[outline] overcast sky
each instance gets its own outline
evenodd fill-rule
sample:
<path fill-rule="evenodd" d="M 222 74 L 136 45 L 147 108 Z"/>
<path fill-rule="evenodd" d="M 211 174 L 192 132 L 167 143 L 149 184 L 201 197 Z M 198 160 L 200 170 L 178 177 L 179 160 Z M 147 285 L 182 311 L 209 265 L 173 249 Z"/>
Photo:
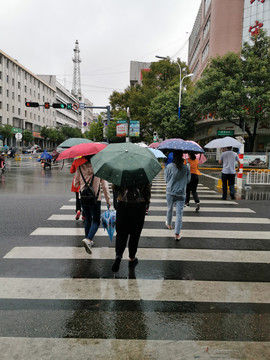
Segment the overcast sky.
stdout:
<path fill-rule="evenodd" d="M 188 38 L 193 26 L 200 4 L 201 0 L 53 0 L 0 0 L 0 48 L 35 74 L 50 74 L 57 75 L 58 80 L 70 91 L 72 87 L 73 65 L 72 59 L 75 40 L 79 41 L 81 64 L 81 82 L 83 94 L 93 102 L 95 106 L 105 106 L 109 105 L 108 98 L 113 90 L 122 91 L 129 85 L 129 75 L 130 61 L 144 61 L 148 62 L 157 61 L 154 55 L 168 56 L 187 61 Z"/>

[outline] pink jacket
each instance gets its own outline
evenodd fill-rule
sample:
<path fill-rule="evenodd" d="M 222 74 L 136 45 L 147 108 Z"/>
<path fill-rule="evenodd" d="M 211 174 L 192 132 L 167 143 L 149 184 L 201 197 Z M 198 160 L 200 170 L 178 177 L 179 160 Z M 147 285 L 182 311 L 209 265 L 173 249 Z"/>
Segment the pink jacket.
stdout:
<path fill-rule="evenodd" d="M 108 182 L 95 176 L 92 185 L 96 194 L 97 194 L 99 186 L 101 185 L 106 202 L 109 203 L 110 201 L 110 195 Z M 90 162 L 86 162 L 80 166 L 82 173 L 87 183 L 91 182 L 91 180 L 93 176 L 93 170 L 92 166 Z M 74 185 L 75 187 L 80 186 L 80 191 L 82 191 L 85 186 L 85 183 L 81 175 L 78 167 L 75 173 L 74 181 Z M 102 198 L 101 194 L 101 190 L 100 190 L 98 198 L 100 202 Z"/>

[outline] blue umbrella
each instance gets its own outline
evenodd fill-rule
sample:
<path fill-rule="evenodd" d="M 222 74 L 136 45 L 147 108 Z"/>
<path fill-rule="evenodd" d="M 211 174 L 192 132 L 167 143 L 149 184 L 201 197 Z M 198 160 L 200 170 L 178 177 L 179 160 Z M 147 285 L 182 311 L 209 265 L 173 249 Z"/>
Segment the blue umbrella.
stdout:
<path fill-rule="evenodd" d="M 157 149 L 152 148 L 148 148 L 155 156 L 157 158 L 166 158 L 166 154 L 165 156 L 164 153 L 161 151 Z"/>
<path fill-rule="evenodd" d="M 111 211 L 113 210 L 108 209 L 101 215 L 101 219 L 103 226 L 104 230 L 106 229 L 110 238 L 111 242 L 112 241 L 116 225 L 116 211 Z"/>
<path fill-rule="evenodd" d="M 180 150 L 184 152 L 204 153 L 204 150 L 197 144 L 191 141 L 187 141 L 180 139 L 168 139 L 159 145 L 158 148 L 160 150 L 169 150 L 171 151 L 176 150 Z"/>

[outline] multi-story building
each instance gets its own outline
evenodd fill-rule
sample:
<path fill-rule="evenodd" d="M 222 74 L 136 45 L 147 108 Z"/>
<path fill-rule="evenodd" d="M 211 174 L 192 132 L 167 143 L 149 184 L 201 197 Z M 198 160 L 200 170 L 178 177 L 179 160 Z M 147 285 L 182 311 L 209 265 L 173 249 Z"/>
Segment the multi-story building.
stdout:
<path fill-rule="evenodd" d="M 193 80 L 196 80 L 200 77 L 208 62 L 209 58 L 219 56 L 225 55 L 228 51 L 233 52 L 240 53 L 242 41 L 243 15 L 244 0 L 228 0 L 224 1 L 216 0 L 202 0 L 189 40 L 188 63 L 191 73 L 193 73 Z"/>
<path fill-rule="evenodd" d="M 11 124 L 14 136 L 8 140 L 8 145 L 12 145 L 16 144 L 15 135 L 18 132 L 22 133 L 26 129 L 32 132 L 34 136 L 34 142 L 42 146 L 42 138 L 40 134 L 42 126 L 55 127 L 66 125 L 73 127 L 78 127 L 84 132 L 93 120 L 93 110 L 88 108 L 84 109 L 83 105 L 78 103 L 85 101 L 85 106 L 93 106 L 90 100 L 86 99 L 81 95 L 80 99 L 71 94 L 64 86 L 59 83 L 54 75 L 36 75 L 19 63 L 19 62 L 0 50 L 0 125 Z M 51 108 L 47 109 L 43 106 L 46 102 L 50 104 L 56 103 L 71 104 L 79 104 L 69 109 L 61 109 Z M 36 102 L 41 105 L 38 107 L 26 107 L 25 102 Z"/>
<path fill-rule="evenodd" d="M 43 107 L 29 108 L 25 106 L 25 101 L 30 101 L 42 103 L 47 102 L 52 103 L 55 98 L 55 89 L 23 66 L 16 60 L 12 58 L 0 50 L 0 124 L 3 125 L 7 124 L 11 125 L 14 135 L 18 132 L 22 132 L 26 129 L 32 131 L 34 136 L 37 140 L 40 139 L 40 131 L 41 127 L 46 125 L 52 127 L 56 125 L 53 109 L 48 110 Z M 9 139 L 9 145 L 15 145 L 15 136 L 11 139 Z"/>
<path fill-rule="evenodd" d="M 55 75 L 38 75 L 41 79 L 51 86 L 55 91 L 55 97 L 54 102 L 59 103 L 66 104 L 64 105 L 78 103 L 78 99 L 73 95 L 63 86 L 58 82 Z M 55 122 L 55 126 L 60 126 L 67 125 L 73 127 L 80 127 L 79 120 L 80 122 L 80 113 L 79 109 L 74 109 L 73 106 L 71 110 L 66 108 L 64 109 L 54 109 Z"/>
<path fill-rule="evenodd" d="M 250 42 L 251 35 L 258 32 L 260 29 L 264 29 L 270 35 L 270 0 L 202 0 L 189 40 L 188 64 L 193 77 L 193 81 L 198 80 L 208 63 L 210 58 L 224 55 L 228 52 L 240 53 L 244 42 Z M 227 135 L 248 137 L 239 127 L 228 122 L 211 117 L 201 119 L 196 124 L 196 130 L 195 139 L 203 145 L 214 138 Z M 270 130 L 270 125 L 259 124 L 257 130 L 257 138 L 255 146 L 257 151 L 265 151 L 269 148 Z"/>

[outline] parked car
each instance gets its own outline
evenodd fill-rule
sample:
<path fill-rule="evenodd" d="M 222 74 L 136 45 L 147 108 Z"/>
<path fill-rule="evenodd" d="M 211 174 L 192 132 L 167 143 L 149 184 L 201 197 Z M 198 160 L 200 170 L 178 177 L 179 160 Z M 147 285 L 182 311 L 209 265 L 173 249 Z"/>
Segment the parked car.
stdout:
<path fill-rule="evenodd" d="M 23 151 L 23 153 L 29 153 L 31 154 L 35 152 L 38 153 L 43 152 L 43 151 L 39 145 L 34 145 L 27 148 L 24 148 Z"/>

